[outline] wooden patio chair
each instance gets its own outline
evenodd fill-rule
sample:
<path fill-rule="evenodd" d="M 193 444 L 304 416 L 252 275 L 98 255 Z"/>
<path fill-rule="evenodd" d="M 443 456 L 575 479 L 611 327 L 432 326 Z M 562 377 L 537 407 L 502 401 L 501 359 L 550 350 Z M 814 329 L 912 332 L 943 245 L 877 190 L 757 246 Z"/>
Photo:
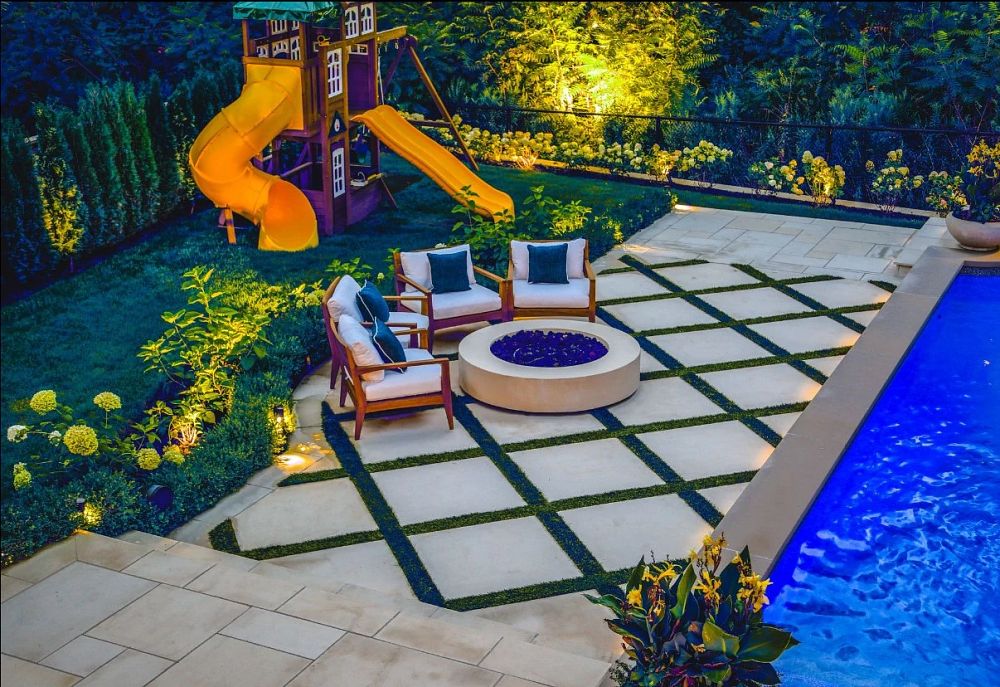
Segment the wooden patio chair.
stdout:
<path fill-rule="evenodd" d="M 402 306 L 426 315 L 428 319 L 429 342 L 428 350 L 433 350 L 434 334 L 440 330 L 465 324 L 486 321 L 492 322 L 509 320 L 509 297 L 507 280 L 473 264 L 468 244 L 444 248 L 426 249 L 415 251 L 395 251 L 393 255 L 396 291 L 397 295 L 406 299 L 401 302 Z M 466 251 L 468 264 L 470 289 L 466 291 L 446 293 L 433 293 L 427 253 L 448 253 Z M 475 274 L 497 283 L 498 293 L 475 282 Z M 416 300 L 417 296 L 425 297 L 423 303 Z"/>
<path fill-rule="evenodd" d="M 362 365 L 357 363 L 352 349 L 340 335 L 339 324 L 332 327 L 335 345 L 339 348 L 338 357 L 342 362 L 339 367 L 341 377 L 340 406 L 344 408 L 348 394 L 355 405 L 356 413 L 354 439 L 359 440 L 366 414 L 374 412 L 436 406 L 444 407 L 450 431 L 454 429 L 453 404 L 449 362 L 448 358 L 435 358 L 426 350 L 419 348 L 405 348 L 406 361 L 401 363 Z M 365 374 L 383 371 L 382 380 L 364 380 Z M 418 336 L 427 332 L 421 329 L 409 329 L 409 334 Z M 404 370 L 400 374 L 394 370 Z"/>
<path fill-rule="evenodd" d="M 509 253 L 508 270 L 511 298 L 511 312 L 513 317 L 549 317 L 553 316 L 586 317 L 593 323 L 596 318 L 596 278 L 589 261 L 589 242 L 584 238 L 569 240 L 511 241 Z M 528 245 L 550 245 L 559 243 L 567 243 L 567 284 L 528 283 Z"/>
<path fill-rule="evenodd" d="M 342 275 L 335 278 L 325 292 L 322 301 L 322 311 L 333 363 L 331 370 L 330 389 L 334 388 L 338 370 L 343 361 L 338 358 L 340 348 L 335 342 L 334 325 L 342 313 L 348 314 L 367 326 L 372 326 L 372 322 L 366 322 L 355 301 L 355 297 L 361 286 L 349 275 Z M 391 312 L 387 323 L 392 330 L 399 332 L 399 339 L 406 345 L 429 349 L 429 338 L 427 332 L 428 318 L 412 309 L 398 309 L 398 305 L 404 300 L 416 301 L 418 310 L 427 298 L 423 293 L 403 296 L 386 296 L 386 301 L 397 303 L 397 310 Z"/>

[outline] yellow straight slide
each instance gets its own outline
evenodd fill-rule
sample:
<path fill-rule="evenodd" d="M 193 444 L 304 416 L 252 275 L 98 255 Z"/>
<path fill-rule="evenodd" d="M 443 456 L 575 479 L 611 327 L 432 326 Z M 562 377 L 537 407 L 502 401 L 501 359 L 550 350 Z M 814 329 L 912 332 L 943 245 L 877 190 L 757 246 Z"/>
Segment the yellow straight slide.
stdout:
<path fill-rule="evenodd" d="M 200 190 L 220 208 L 228 207 L 260 227 L 259 249 L 296 251 L 318 246 L 316 215 L 305 195 L 292 183 L 258 169 L 250 163 L 272 140 L 292 123 L 300 123 L 302 117 L 300 72 L 296 67 L 248 65 L 247 81 L 239 98 L 217 114 L 201 132 L 189 151 L 189 163 L 193 178 Z"/>
<path fill-rule="evenodd" d="M 352 119 L 365 124 L 381 142 L 419 169 L 457 201 L 464 204 L 462 189 L 468 186 L 477 195 L 474 199 L 476 212 L 489 218 L 496 219 L 506 210 L 512 218 L 514 213 L 514 203 L 509 195 L 491 186 L 476 175 L 448 150 L 413 126 L 393 108 L 387 105 L 382 105 L 356 116 Z"/>

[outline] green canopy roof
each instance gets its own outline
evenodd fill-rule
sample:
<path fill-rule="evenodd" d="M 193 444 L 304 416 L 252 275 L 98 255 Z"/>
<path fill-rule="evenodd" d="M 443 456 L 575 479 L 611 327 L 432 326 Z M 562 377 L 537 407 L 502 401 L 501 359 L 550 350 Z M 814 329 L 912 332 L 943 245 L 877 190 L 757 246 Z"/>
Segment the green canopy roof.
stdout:
<path fill-rule="evenodd" d="M 270 2 L 236 2 L 233 11 L 234 18 L 260 20 L 264 19 L 301 21 L 307 23 L 319 23 L 331 20 L 339 16 L 340 8 L 340 2 L 289 2 L 274 1 Z"/>

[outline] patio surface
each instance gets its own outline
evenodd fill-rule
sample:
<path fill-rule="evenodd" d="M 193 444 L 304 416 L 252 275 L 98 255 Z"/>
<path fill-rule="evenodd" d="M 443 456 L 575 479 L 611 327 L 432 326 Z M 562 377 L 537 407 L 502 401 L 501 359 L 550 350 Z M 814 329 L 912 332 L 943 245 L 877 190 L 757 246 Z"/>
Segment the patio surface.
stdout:
<path fill-rule="evenodd" d="M 85 534 L 52 547 L 3 574 L 3 678 L 21 684 L 70 685 L 211 684 L 237 676 L 246 684 L 337 684 L 338 674 L 363 684 L 531 686 L 600 685 L 621 647 L 601 621 L 605 614 L 579 594 L 619 586 L 640 555 L 679 560 L 718 523 L 890 294 L 861 270 L 830 277 L 805 264 L 779 270 L 775 253 L 716 248 L 708 261 L 679 253 L 680 224 L 706 219 L 685 231 L 759 233 L 764 225 L 816 224 L 799 232 L 834 233 L 837 222 L 693 209 L 663 218 L 596 263 L 600 320 L 635 336 L 642 350 L 642 382 L 636 395 L 607 409 L 572 415 L 526 415 L 488 407 L 460 394 L 454 369 L 457 428 L 449 433 L 441 409 L 367 421 L 361 441 L 351 440 L 352 412 L 337 407 L 327 365 L 318 369 L 294 391 L 299 427 L 279 463 L 165 539 L 134 532 L 118 541 Z M 942 242 L 933 219 L 923 231 L 878 227 L 888 245 Z M 209 549 L 208 532 L 221 524 L 229 529 L 237 556 Z M 441 335 L 436 352 L 453 357 L 463 331 Z"/>
<path fill-rule="evenodd" d="M 612 658 L 618 646 L 577 593 L 621 583 L 640 556 L 680 560 L 717 524 L 889 296 L 887 289 L 862 279 L 895 276 L 857 271 L 844 279 L 801 265 L 779 271 L 773 252 L 761 252 L 756 266 L 686 258 L 661 238 L 683 222 L 694 232 L 719 232 L 729 225 L 758 227 L 731 230 L 760 235 L 767 224 L 791 243 L 789 224 L 811 235 L 839 231 L 837 222 L 693 208 L 662 219 L 598 262 L 599 320 L 635 335 L 642 349 L 642 381 L 636 396 L 606 409 L 574 415 L 527 415 L 486 406 L 462 394 L 455 361 L 456 429 L 449 432 L 440 408 L 367 421 L 360 442 L 350 438 L 354 413 L 337 407 L 337 394 L 329 390 L 329 367 L 320 368 L 295 391 L 300 424 L 283 465 L 262 472 L 245 488 L 172 535 L 206 545 L 208 530 L 229 519 L 238 550 L 318 579 L 330 578 L 526 627 L 562 646 L 582 646 L 594 657 Z M 885 244 L 933 240 L 913 230 L 870 226 L 850 231 L 879 232 Z M 586 615 L 597 629 L 582 636 L 557 629 L 552 619 L 566 613 Z M 435 353 L 454 357 L 463 330 L 440 335 Z M 734 253 L 722 256 L 753 261 L 753 251 Z"/>

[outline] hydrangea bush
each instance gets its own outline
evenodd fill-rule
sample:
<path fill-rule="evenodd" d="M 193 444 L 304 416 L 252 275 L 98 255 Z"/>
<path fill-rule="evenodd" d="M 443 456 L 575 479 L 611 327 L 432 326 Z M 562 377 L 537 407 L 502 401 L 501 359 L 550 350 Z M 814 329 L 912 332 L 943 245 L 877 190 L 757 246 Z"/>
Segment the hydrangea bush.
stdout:
<path fill-rule="evenodd" d="M 789 192 L 802 195 L 801 185 L 804 181 L 804 177 L 798 175 L 798 162 L 793 159 L 786 164 L 776 157 L 755 162 L 748 168 L 748 174 L 758 193 L 766 195 L 773 195 L 779 192 Z"/>
<path fill-rule="evenodd" d="M 903 197 L 911 191 L 920 187 L 924 181 L 923 177 L 919 175 L 911 176 L 909 168 L 903 162 L 903 149 L 889 150 L 881 167 L 876 170 L 874 161 L 868 160 L 865 166 L 868 172 L 874 174 L 871 184 L 872 195 L 880 209 L 886 212 L 892 212 Z"/>
<path fill-rule="evenodd" d="M 846 177 L 843 167 L 839 164 L 831 165 L 823 156 L 814 156 L 809 150 L 802 152 L 801 159 L 804 190 L 812 197 L 814 205 L 824 205 L 833 204 L 837 198 L 842 195 Z"/>
<path fill-rule="evenodd" d="M 968 203 L 962 191 L 962 178 L 960 174 L 950 174 L 945 171 L 930 171 L 924 185 L 925 201 L 929 207 L 942 217 L 955 210 L 963 207 Z"/>

